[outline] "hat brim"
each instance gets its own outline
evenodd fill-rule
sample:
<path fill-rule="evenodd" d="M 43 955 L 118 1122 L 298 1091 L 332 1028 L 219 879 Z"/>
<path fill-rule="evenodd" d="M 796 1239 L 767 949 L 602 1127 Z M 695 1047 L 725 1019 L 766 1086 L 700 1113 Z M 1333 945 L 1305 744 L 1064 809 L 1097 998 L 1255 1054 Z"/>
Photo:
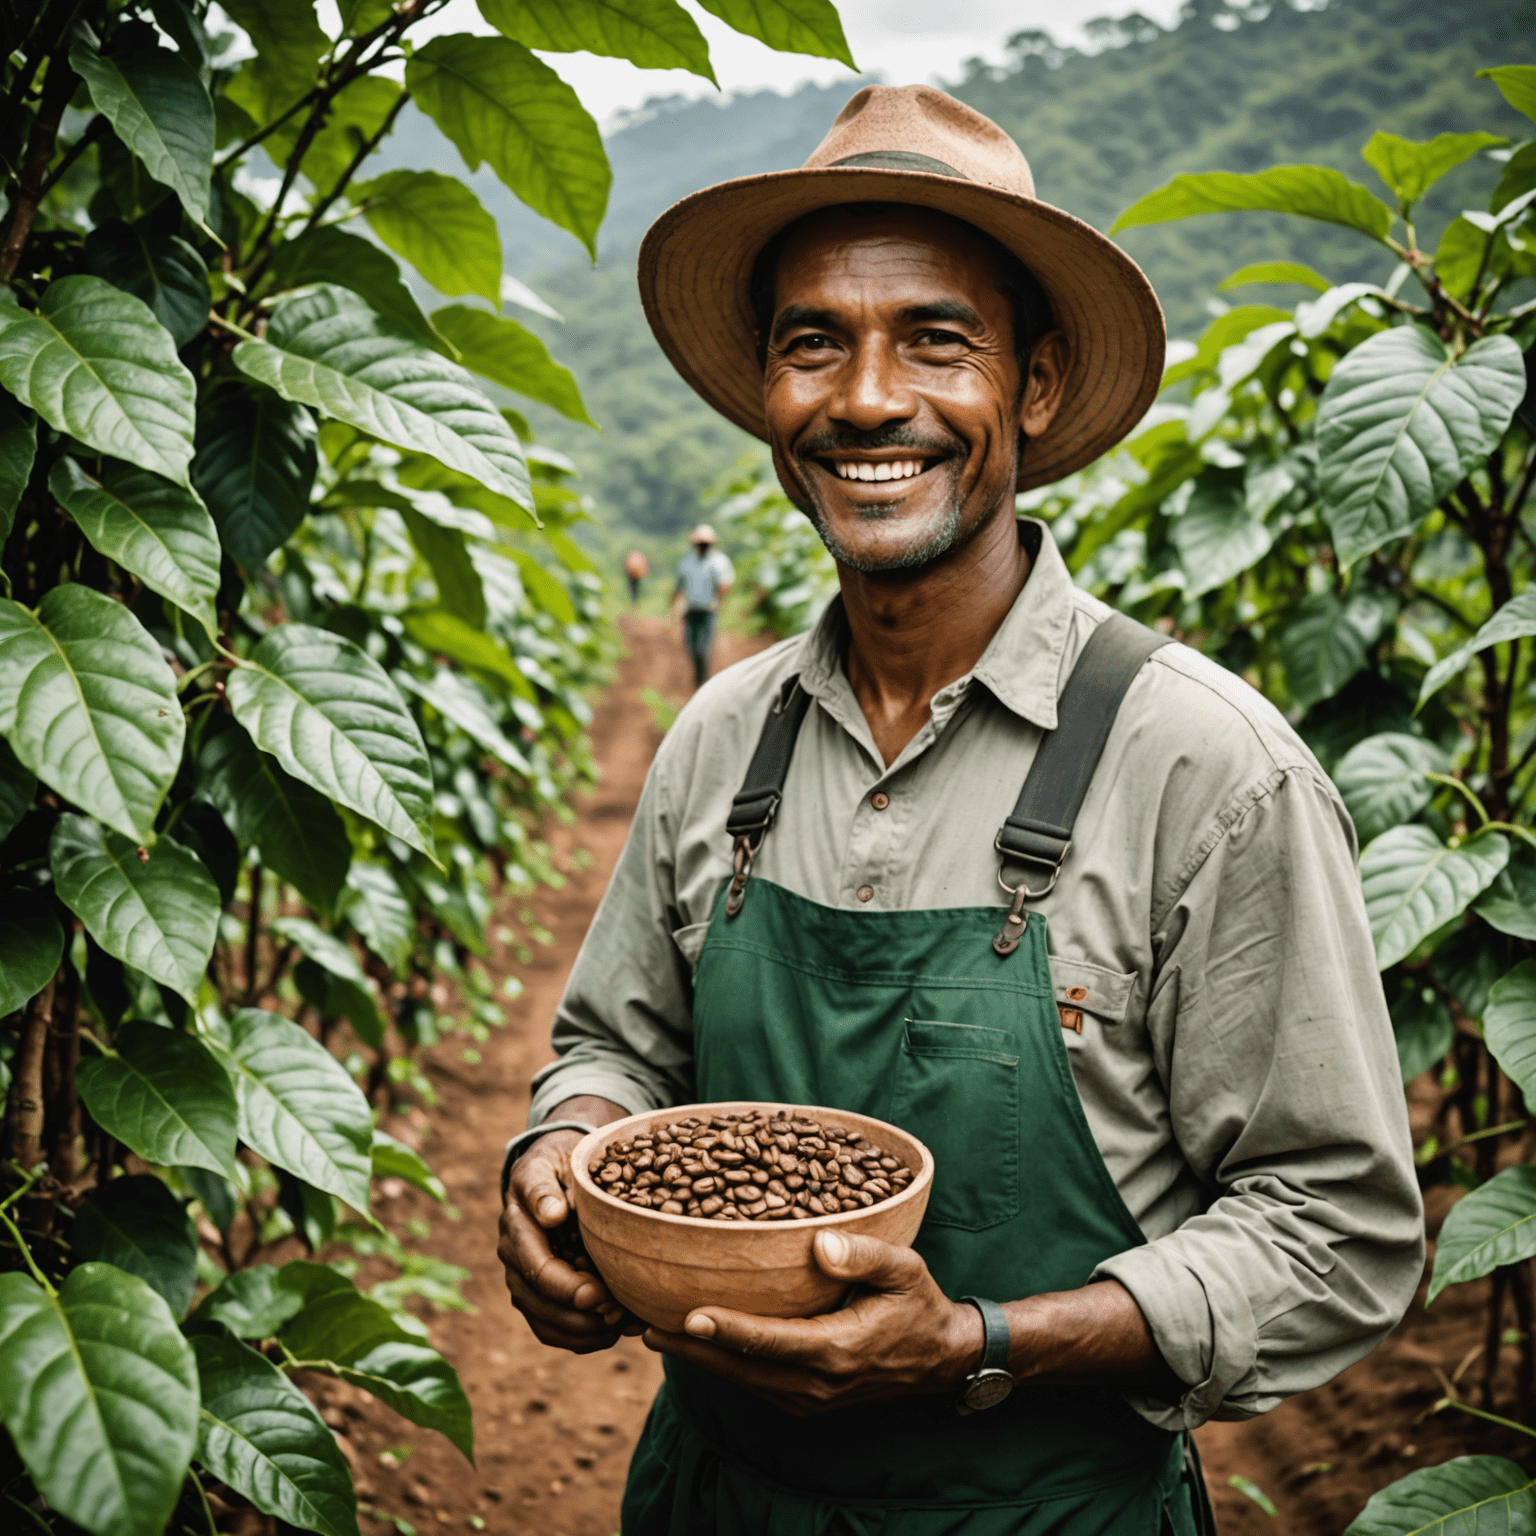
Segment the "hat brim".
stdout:
<path fill-rule="evenodd" d="M 1019 490 L 1057 481 L 1094 460 L 1132 430 L 1156 397 L 1163 371 L 1166 332 L 1161 308 L 1144 273 L 1119 247 L 1085 223 L 1047 204 L 969 180 L 933 173 L 862 167 L 801 169 L 734 179 L 690 195 L 662 214 L 646 234 L 639 255 L 639 286 L 646 317 L 671 364 L 702 398 L 728 419 L 760 439 L 768 438 L 750 287 L 753 264 L 763 247 L 786 225 L 820 208 L 851 202 L 884 201 L 928 207 L 952 215 L 991 235 L 1022 260 L 1045 291 L 1071 354 L 1063 402 L 1047 432 L 1029 441 L 1020 463 Z"/>

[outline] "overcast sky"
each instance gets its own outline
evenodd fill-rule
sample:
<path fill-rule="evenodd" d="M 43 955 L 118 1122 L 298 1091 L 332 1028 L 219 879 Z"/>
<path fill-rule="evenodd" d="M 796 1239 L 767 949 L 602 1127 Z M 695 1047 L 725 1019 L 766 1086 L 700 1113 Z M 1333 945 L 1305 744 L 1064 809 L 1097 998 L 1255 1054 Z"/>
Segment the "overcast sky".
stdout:
<path fill-rule="evenodd" d="M 863 71 L 880 73 L 891 84 L 919 83 L 957 75 L 964 61 L 975 56 L 1001 60 L 1003 39 L 1018 31 L 1039 27 L 1067 44 L 1082 41 L 1081 24 L 1095 17 L 1137 10 L 1168 26 L 1178 14 L 1179 0 L 841 0 L 838 7 L 854 58 Z M 810 79 L 822 84 L 852 77 L 840 64 L 801 55 L 779 54 L 729 28 L 688 0 L 682 0 L 708 39 L 715 72 L 724 92 L 771 86 L 785 92 Z M 678 93 L 694 96 L 715 95 L 708 82 L 685 71 L 643 71 L 625 62 L 583 54 L 546 56 L 601 124 L 607 124 L 617 112 L 641 105 L 648 97 Z M 455 0 L 428 25 L 433 32 L 483 28 L 472 0 Z M 416 28 L 412 36 L 422 36 L 428 28 Z"/>

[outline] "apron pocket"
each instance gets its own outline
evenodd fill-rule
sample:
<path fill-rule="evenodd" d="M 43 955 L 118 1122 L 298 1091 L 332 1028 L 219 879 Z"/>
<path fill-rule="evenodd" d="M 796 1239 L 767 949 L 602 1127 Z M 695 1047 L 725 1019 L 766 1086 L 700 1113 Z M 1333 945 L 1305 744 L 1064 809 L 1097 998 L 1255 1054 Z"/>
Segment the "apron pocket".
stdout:
<path fill-rule="evenodd" d="M 897 1070 L 890 1119 L 926 1143 L 935 1160 L 935 1176 L 924 1223 L 979 1231 L 1014 1218 L 1020 1210 L 1018 1058 L 1011 1035 L 1005 1030 L 943 1022 L 908 1019 Z"/>

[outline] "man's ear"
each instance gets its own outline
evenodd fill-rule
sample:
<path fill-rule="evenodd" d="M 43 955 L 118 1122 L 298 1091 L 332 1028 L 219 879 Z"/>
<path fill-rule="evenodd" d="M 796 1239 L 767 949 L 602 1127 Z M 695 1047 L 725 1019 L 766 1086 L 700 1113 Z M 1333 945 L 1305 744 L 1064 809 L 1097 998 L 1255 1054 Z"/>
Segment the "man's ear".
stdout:
<path fill-rule="evenodd" d="M 1050 425 L 1060 405 L 1071 360 L 1065 336 L 1058 330 L 1043 335 L 1031 348 L 1028 372 L 1019 407 L 1019 420 L 1023 436 L 1031 438 L 1041 436 Z"/>

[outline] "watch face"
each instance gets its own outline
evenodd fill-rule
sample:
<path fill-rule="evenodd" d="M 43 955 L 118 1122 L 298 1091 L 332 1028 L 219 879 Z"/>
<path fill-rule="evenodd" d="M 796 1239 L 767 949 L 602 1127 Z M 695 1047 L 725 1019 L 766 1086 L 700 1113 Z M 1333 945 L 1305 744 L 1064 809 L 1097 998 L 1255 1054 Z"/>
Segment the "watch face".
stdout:
<path fill-rule="evenodd" d="M 1008 1372 L 999 1370 L 988 1370 L 977 1373 L 971 1380 L 963 1396 L 964 1405 L 975 1412 L 998 1405 L 1009 1396 L 1014 1386 L 1013 1378 Z"/>

